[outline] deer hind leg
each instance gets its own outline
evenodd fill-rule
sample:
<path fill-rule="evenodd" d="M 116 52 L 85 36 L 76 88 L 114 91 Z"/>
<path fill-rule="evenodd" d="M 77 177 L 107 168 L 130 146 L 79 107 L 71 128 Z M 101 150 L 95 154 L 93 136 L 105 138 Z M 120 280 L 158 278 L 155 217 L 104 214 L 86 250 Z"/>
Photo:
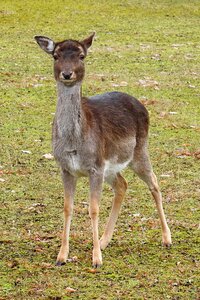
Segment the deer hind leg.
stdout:
<path fill-rule="evenodd" d="M 62 235 L 62 242 L 61 247 L 59 253 L 57 257 L 56 265 L 59 266 L 65 264 L 68 257 L 69 249 L 69 237 L 70 227 L 73 209 L 73 200 L 75 189 L 76 182 L 75 178 L 65 171 L 62 171 L 62 176 L 64 188 L 64 227 Z"/>
<path fill-rule="evenodd" d="M 116 222 L 117 221 L 121 206 L 127 188 L 127 184 L 125 180 L 121 175 L 120 173 L 117 173 L 115 178 L 112 180 L 111 184 L 115 194 L 113 200 L 111 212 L 107 223 L 103 235 L 100 240 L 100 246 L 103 251 L 107 246 L 111 240 L 113 235 L 114 229 Z"/>
<path fill-rule="evenodd" d="M 150 161 L 148 153 L 148 152 L 145 146 L 143 148 L 139 150 L 135 149 L 134 158 L 132 162 L 132 167 L 138 176 L 147 184 L 152 195 L 155 201 L 160 220 L 162 233 L 162 241 L 164 246 L 169 247 L 170 247 L 171 243 L 171 233 L 167 223 L 163 208 L 162 201 L 162 197 L 156 176 L 153 171 Z"/>

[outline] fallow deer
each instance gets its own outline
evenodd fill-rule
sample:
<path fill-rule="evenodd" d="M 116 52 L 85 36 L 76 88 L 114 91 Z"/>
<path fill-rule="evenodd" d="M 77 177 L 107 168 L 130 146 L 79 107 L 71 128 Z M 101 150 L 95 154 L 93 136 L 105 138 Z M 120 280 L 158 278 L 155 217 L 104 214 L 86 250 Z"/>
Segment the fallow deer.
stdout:
<path fill-rule="evenodd" d="M 62 244 L 57 259 L 57 266 L 65 263 L 68 257 L 69 249 L 69 236 L 73 207 L 73 201 L 76 183 L 77 179 L 81 176 L 89 176 L 90 191 L 89 214 L 91 219 L 93 235 L 93 267 L 98 267 L 102 265 L 102 257 L 101 250 L 105 249 L 111 240 L 120 209 L 127 187 L 127 183 L 120 173 L 124 168 L 129 167 L 147 184 L 155 201 L 161 224 L 163 244 L 168 247 L 171 245 L 171 234 L 163 210 L 161 193 L 151 165 L 147 148 L 149 120 L 147 109 L 136 99 L 128 94 L 117 92 L 110 92 L 86 98 L 82 96 L 81 87 L 85 71 L 84 62 L 88 49 L 91 45 L 95 35 L 94 33 L 87 38 L 81 41 L 71 39 L 60 42 L 55 42 L 46 36 L 35 36 L 36 41 L 42 49 L 54 58 L 54 74 L 57 85 L 58 101 L 53 126 L 53 151 L 55 159 L 60 164 L 64 189 L 64 228 L 62 236 Z M 99 241 L 98 225 L 99 205 L 103 181 L 109 183 L 115 192 L 111 211 L 104 233 Z"/>

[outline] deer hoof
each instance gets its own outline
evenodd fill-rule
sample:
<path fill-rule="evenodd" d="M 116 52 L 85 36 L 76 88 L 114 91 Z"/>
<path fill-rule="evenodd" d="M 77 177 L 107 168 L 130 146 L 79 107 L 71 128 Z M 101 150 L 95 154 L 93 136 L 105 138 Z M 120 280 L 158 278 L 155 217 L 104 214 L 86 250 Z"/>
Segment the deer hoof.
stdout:
<path fill-rule="evenodd" d="M 169 249 L 171 246 L 172 242 L 171 237 L 171 233 L 169 229 L 167 230 L 166 231 L 163 235 L 162 240 L 162 242 L 163 246 Z"/>
<path fill-rule="evenodd" d="M 102 258 L 101 251 L 100 251 L 96 253 L 95 252 L 94 250 L 93 257 L 93 264 L 92 265 L 94 269 L 101 267 L 102 263 Z"/>
<path fill-rule="evenodd" d="M 162 244 L 164 248 L 165 246 L 166 249 L 170 249 L 172 245 L 172 243 L 164 243 Z"/>
<path fill-rule="evenodd" d="M 56 266 L 62 266 L 66 264 L 66 262 L 62 261 L 64 262 L 60 261 L 56 261 Z"/>
<path fill-rule="evenodd" d="M 94 263 L 93 262 L 92 267 L 93 269 L 97 269 L 101 267 L 102 266 L 102 262 L 96 263 L 98 262 Z"/>

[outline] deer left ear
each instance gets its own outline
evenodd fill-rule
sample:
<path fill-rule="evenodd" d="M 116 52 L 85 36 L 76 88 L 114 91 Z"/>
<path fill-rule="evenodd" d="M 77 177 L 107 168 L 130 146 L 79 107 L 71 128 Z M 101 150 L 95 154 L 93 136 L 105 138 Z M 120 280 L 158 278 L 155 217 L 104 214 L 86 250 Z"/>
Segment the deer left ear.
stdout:
<path fill-rule="evenodd" d="M 87 38 L 82 41 L 81 40 L 81 44 L 83 44 L 87 50 L 92 44 L 93 40 L 95 36 L 95 32 L 92 33 L 94 34 L 92 34 Z"/>
<path fill-rule="evenodd" d="M 55 46 L 55 45 L 54 41 L 47 37 L 43 36 L 36 36 L 34 37 L 37 42 L 42 49 L 49 54 L 52 54 L 54 50 Z"/>

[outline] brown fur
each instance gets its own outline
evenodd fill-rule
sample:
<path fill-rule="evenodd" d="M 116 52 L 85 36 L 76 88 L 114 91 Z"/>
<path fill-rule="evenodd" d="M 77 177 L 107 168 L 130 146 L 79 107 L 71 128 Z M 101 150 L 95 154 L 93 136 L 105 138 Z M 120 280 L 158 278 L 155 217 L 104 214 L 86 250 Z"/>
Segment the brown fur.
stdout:
<path fill-rule="evenodd" d="M 53 147 L 54 155 L 61 168 L 65 196 L 64 205 L 64 227 L 61 247 L 57 259 L 57 265 L 65 264 L 69 251 L 69 233 L 73 207 L 73 201 L 76 182 L 79 176 L 88 176 L 90 184 L 90 198 L 89 213 L 91 218 L 93 235 L 93 266 L 98 268 L 102 263 L 101 249 L 105 249 L 112 237 L 114 228 L 127 187 L 127 183 L 120 173 L 123 168 L 130 166 L 141 179 L 147 184 L 156 203 L 161 223 L 163 244 L 167 246 L 171 245 L 171 234 L 167 224 L 162 205 L 162 199 L 157 180 L 152 168 L 147 150 L 149 119 L 147 110 L 137 99 L 125 93 L 113 92 L 86 98 L 81 96 L 81 84 L 84 77 L 85 69 L 83 59 L 92 43 L 94 34 L 82 41 L 68 40 L 57 43 L 46 37 L 36 36 L 36 40 L 42 49 L 54 57 L 54 75 L 57 82 L 58 94 L 58 102 L 53 127 Z M 103 180 L 111 184 L 115 194 L 111 212 L 102 237 L 99 241 L 98 225 L 99 205 Z"/>

